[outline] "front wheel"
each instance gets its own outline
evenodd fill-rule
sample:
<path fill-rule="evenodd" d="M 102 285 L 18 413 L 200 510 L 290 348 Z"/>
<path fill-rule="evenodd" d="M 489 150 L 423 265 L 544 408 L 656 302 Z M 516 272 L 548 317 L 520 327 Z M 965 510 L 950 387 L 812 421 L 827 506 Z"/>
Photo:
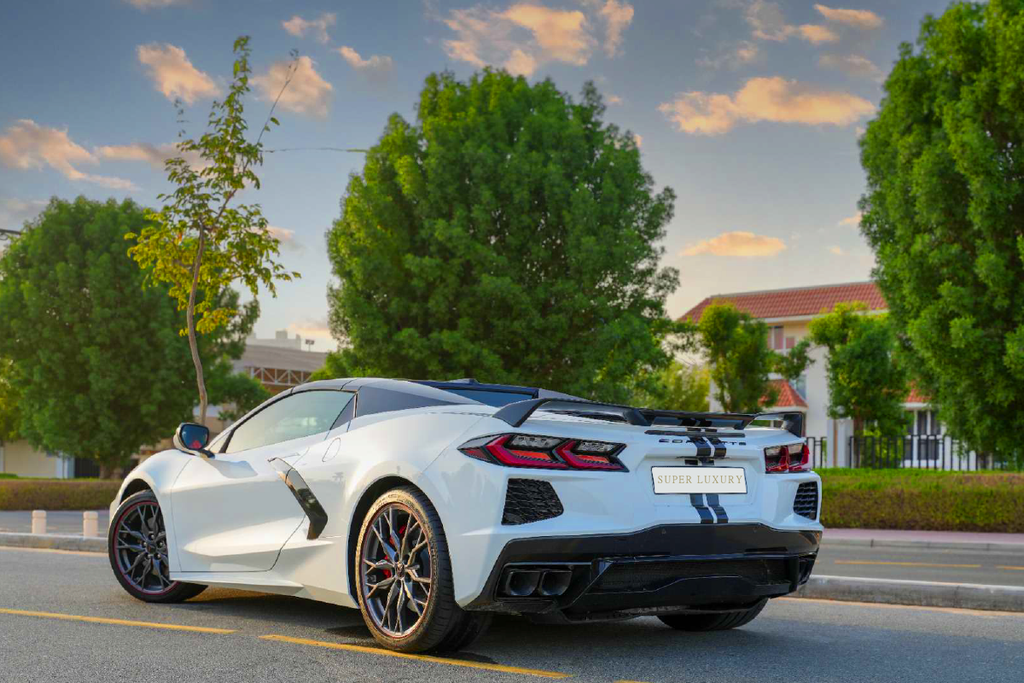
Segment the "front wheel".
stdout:
<path fill-rule="evenodd" d="M 694 632 L 727 630 L 739 627 L 748 623 L 758 616 L 767 603 L 767 599 L 763 599 L 754 606 L 746 610 L 736 612 L 700 614 L 683 614 L 660 616 L 661 621 L 672 628 L 678 630 Z"/>
<path fill-rule="evenodd" d="M 365 623 L 378 643 L 390 649 L 404 652 L 451 651 L 467 646 L 480 635 L 489 623 L 489 615 L 464 612 L 455 602 L 453 579 L 447 544 L 439 516 L 428 499 L 413 487 L 400 487 L 387 492 L 378 499 L 369 510 L 361 528 L 355 558 L 355 572 L 359 604 Z"/>
<path fill-rule="evenodd" d="M 165 526 L 159 503 L 155 495 L 147 490 L 130 496 L 118 507 L 108 532 L 108 554 L 115 576 L 126 592 L 138 599 L 148 602 L 160 603 L 181 602 L 197 595 L 205 590 L 205 586 L 169 580 L 168 549 Z"/>

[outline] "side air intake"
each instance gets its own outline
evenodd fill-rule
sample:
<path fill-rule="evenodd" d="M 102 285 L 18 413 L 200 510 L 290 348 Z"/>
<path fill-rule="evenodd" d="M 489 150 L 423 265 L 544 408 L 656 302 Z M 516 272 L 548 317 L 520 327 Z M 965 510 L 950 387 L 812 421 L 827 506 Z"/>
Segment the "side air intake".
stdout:
<path fill-rule="evenodd" d="M 502 520 L 503 525 L 516 525 L 529 523 L 557 517 L 563 513 L 564 509 L 552 485 L 547 481 L 528 479 L 513 478 L 508 480 L 508 484 Z"/>

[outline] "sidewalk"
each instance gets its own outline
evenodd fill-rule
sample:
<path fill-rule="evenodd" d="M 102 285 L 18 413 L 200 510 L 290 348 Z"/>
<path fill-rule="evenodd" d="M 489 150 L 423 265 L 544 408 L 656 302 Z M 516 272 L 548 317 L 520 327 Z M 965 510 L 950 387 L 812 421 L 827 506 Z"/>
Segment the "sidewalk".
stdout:
<path fill-rule="evenodd" d="M 81 535 L 83 530 L 83 516 L 82 511 L 47 511 L 47 534 L 70 535 Z M 30 533 L 31 529 L 31 511 L 0 511 L 0 532 Z M 108 525 L 109 510 L 98 510 L 98 527 L 104 535 Z"/>
<path fill-rule="evenodd" d="M 853 529 L 826 529 L 822 543 L 826 545 L 837 545 L 879 547 L 912 547 L 942 549 L 977 550 L 977 551 L 996 550 L 1024 553 L 1024 534 L 935 531 Z"/>

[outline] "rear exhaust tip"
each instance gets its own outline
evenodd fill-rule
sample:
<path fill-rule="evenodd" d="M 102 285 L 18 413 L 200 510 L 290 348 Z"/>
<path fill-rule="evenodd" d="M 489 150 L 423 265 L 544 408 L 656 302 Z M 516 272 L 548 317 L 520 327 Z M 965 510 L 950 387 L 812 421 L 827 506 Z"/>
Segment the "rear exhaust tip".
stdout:
<path fill-rule="evenodd" d="M 565 593 L 569 586 L 572 578 L 572 572 L 569 570 L 549 570 L 544 573 L 540 581 L 538 591 L 540 595 L 547 596 L 560 596 Z"/>
<path fill-rule="evenodd" d="M 503 584 L 503 594 L 514 597 L 526 597 L 534 593 L 540 582 L 542 573 L 538 570 L 509 570 L 506 574 Z"/>

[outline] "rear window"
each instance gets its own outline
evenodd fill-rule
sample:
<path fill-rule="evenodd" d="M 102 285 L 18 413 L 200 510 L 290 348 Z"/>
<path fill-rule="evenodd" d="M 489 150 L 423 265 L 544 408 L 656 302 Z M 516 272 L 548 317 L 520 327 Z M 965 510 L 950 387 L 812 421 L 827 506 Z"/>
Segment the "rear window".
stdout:
<path fill-rule="evenodd" d="M 486 390 L 442 387 L 444 390 L 481 403 L 495 407 L 502 407 L 508 404 L 533 398 L 532 394 L 519 392 L 490 391 Z"/>

